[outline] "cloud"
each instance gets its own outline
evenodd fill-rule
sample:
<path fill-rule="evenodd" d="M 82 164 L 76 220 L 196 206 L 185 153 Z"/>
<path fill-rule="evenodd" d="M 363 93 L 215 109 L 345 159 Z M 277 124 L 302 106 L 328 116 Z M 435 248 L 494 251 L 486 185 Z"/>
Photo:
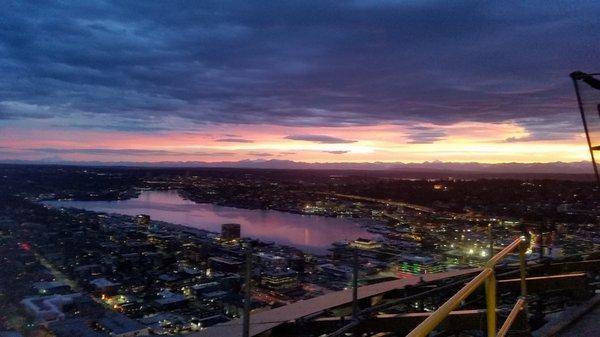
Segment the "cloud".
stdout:
<path fill-rule="evenodd" d="M 431 127 L 418 126 L 409 128 L 407 136 L 408 140 L 407 143 L 412 144 L 430 144 L 445 139 L 448 135 L 442 130 Z"/>
<path fill-rule="evenodd" d="M 354 140 L 350 140 L 324 135 L 300 134 L 295 135 L 289 135 L 283 138 L 287 139 L 312 142 L 324 144 L 335 144 L 354 143 L 358 141 Z"/>
<path fill-rule="evenodd" d="M 566 119 L 561 116 L 553 118 L 526 118 L 515 121 L 517 124 L 525 129 L 528 134 L 521 137 L 510 137 L 505 139 L 504 142 L 511 143 L 539 141 L 547 141 L 568 140 L 573 138 L 577 134 L 583 132 L 583 127 L 580 125 L 573 125 Z"/>
<path fill-rule="evenodd" d="M 330 151 L 324 151 L 322 152 L 333 154 L 345 154 L 349 152 L 350 151 L 340 150 L 334 150 Z"/>
<path fill-rule="evenodd" d="M 255 142 L 253 140 L 238 138 L 223 138 L 215 140 L 218 142 L 222 142 L 239 143 L 251 143 Z"/>
<path fill-rule="evenodd" d="M 22 125 L 49 118 L 57 119 L 63 125 L 124 130 L 122 120 L 138 125 L 137 129 L 162 125 L 176 131 L 191 125 L 232 124 L 269 124 L 289 126 L 352 126 L 357 125 L 429 123 L 443 125 L 465 121 L 502 122 L 527 117 L 551 119 L 562 115 L 571 126 L 578 125 L 571 84 L 567 75 L 573 68 L 592 69 L 597 65 L 597 55 L 591 47 L 600 39 L 600 30 L 595 30 L 600 2 L 580 2 L 568 5 L 539 1 L 518 2 L 508 7 L 504 3 L 460 1 L 445 2 L 423 1 L 383 2 L 358 1 L 346 2 L 308 2 L 298 0 L 257 5 L 244 1 L 163 4 L 159 1 L 128 2 L 116 1 L 88 1 L 74 5 L 66 3 L 1 2 L 0 11 L 12 14 L 3 18 L 0 40 L 0 100 L 13 105 L 0 109 L 0 123 L 20 121 Z M 97 117 L 94 125 L 87 124 L 83 112 Z"/>
<path fill-rule="evenodd" d="M 47 119 L 53 117 L 50 107 L 46 106 L 42 106 L 15 101 L 0 101 L 0 120 L 19 119 Z"/>
<path fill-rule="evenodd" d="M 138 149 L 121 149 L 99 148 L 83 148 L 79 149 L 69 148 L 32 148 L 22 150 L 51 154 L 81 154 L 85 155 L 112 156 L 116 155 L 123 156 L 165 156 L 198 155 L 225 156 L 230 155 L 233 153 L 223 152 L 188 152 L 164 150 Z"/>
<path fill-rule="evenodd" d="M 249 152 L 248 154 L 252 156 L 263 157 L 269 157 L 274 155 L 272 153 L 260 152 Z"/>

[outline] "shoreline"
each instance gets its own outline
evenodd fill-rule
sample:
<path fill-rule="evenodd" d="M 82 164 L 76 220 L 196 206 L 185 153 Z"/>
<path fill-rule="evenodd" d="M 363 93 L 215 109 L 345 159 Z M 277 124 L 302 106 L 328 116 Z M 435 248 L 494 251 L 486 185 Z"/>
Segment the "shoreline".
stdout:
<path fill-rule="evenodd" d="M 132 214 L 120 213 L 116 211 L 95 210 L 82 207 L 66 205 L 57 205 L 52 203 L 69 202 L 106 202 L 110 203 L 137 199 L 143 191 L 154 192 L 177 192 L 178 196 L 185 200 L 192 202 L 196 205 L 211 205 L 221 207 L 225 207 L 242 211 L 264 211 L 280 213 L 305 217 L 310 218 L 319 218 L 336 219 L 348 221 L 348 225 L 355 225 L 366 233 L 360 234 L 354 239 L 361 237 L 375 238 L 382 236 L 369 230 L 373 226 L 384 224 L 380 220 L 368 218 L 329 217 L 313 214 L 301 214 L 271 209 L 270 210 L 241 208 L 228 206 L 224 206 L 213 203 L 200 203 L 186 198 L 178 193 L 178 189 L 145 189 L 139 191 L 136 198 L 106 201 L 107 200 L 63 200 L 59 199 L 49 200 L 38 200 L 37 202 L 47 207 L 71 209 L 77 211 L 89 212 L 96 215 L 101 214 L 112 217 L 125 217 L 134 222 L 136 215 Z M 260 238 L 249 236 L 244 236 L 243 241 L 255 241 L 260 245 L 275 245 L 282 248 L 295 250 L 315 256 L 326 256 L 330 254 L 331 249 L 335 247 L 335 243 L 341 241 L 350 241 L 350 238 L 340 238 L 332 241 L 325 245 L 312 249 L 285 243 L 280 243 L 275 240 Z M 166 229 L 180 233 L 186 233 L 201 237 L 219 236 L 221 232 L 209 229 L 199 228 L 192 224 L 187 224 L 161 220 L 156 219 L 152 219 L 152 222 Z"/>
<path fill-rule="evenodd" d="M 191 227 L 186 225 L 157 220 L 151 220 L 151 222 L 161 227 L 160 229 L 181 233 L 185 233 L 208 239 L 213 239 L 208 236 L 213 235 L 218 236 L 220 233 L 198 228 Z M 96 211 L 74 207 L 58 207 L 45 204 L 41 205 L 55 209 L 65 208 L 66 210 L 90 213 L 96 215 L 102 215 L 115 218 L 122 217 L 127 218 L 132 222 L 136 222 L 136 216 L 125 214 Z M 288 245 L 281 244 L 274 242 L 270 242 L 262 241 L 257 238 L 243 237 L 240 241 L 253 241 L 266 246 L 275 245 L 278 247 L 286 249 L 299 251 L 306 255 L 310 255 L 319 257 L 326 256 L 326 254 L 319 254 L 305 251 L 303 249 Z"/>

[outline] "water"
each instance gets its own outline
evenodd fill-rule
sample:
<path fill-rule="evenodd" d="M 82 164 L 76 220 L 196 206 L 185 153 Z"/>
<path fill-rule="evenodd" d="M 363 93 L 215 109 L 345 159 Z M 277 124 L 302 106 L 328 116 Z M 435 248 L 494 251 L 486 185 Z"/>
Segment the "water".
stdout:
<path fill-rule="evenodd" d="M 222 223 L 240 223 L 242 236 L 260 239 L 264 241 L 273 241 L 277 243 L 296 247 L 310 253 L 319 254 L 326 253 L 332 242 L 343 240 L 353 240 L 359 237 L 372 238 L 373 234 L 366 231 L 358 222 L 351 219 L 295 214 L 271 210 L 252 210 L 221 206 L 205 203 L 197 203 L 184 199 L 175 191 L 144 191 L 136 198 L 127 200 L 111 201 L 47 201 L 43 204 L 56 207 L 70 207 L 100 212 L 113 213 L 129 215 L 148 214 L 152 219 L 220 233 Z"/>

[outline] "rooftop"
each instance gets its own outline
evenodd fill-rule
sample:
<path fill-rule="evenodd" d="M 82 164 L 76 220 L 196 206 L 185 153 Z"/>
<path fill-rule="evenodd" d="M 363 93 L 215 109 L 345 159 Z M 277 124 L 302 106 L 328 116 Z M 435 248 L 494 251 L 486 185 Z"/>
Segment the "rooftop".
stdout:
<path fill-rule="evenodd" d="M 124 315 L 117 313 L 109 313 L 97 321 L 101 326 L 113 334 L 122 334 L 141 330 L 146 329 L 146 326 L 135 320 L 131 319 Z"/>
<path fill-rule="evenodd" d="M 54 323 L 50 325 L 50 330 L 58 337 L 105 337 L 106 335 L 102 333 L 96 331 L 91 328 L 84 319 L 80 318 L 74 318 L 72 319 L 68 319 Z"/>

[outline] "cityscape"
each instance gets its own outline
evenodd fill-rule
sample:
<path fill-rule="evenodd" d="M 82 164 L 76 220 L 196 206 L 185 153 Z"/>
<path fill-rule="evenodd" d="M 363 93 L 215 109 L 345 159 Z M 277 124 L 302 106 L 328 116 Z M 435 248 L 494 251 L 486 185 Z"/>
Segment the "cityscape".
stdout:
<path fill-rule="evenodd" d="M 0 7 L 0 337 L 272 337 L 409 336 L 504 337 L 597 336 L 600 325 L 600 98 L 600 72 L 595 47 L 600 36 L 596 27 L 600 6 L 598 2 L 340 1 L 92 1 L 80 2 L 6 1 Z"/>
<path fill-rule="evenodd" d="M 58 336 L 74 335 L 76 329 L 81 336 L 109 333 L 126 336 L 154 334 L 169 335 L 192 333 L 242 316 L 244 308 L 244 269 L 251 251 L 252 310 L 272 309 L 352 287 L 354 252 L 358 261 L 358 284 L 367 285 L 397 278 L 418 280 L 424 275 L 479 267 L 515 237 L 526 235 L 532 239 L 526 255 L 529 260 L 549 259 L 595 252 L 600 242 L 598 231 L 598 204 L 591 181 L 444 178 L 416 179 L 397 177 L 392 173 L 368 174 L 352 171 L 273 172 L 256 170 L 100 168 L 3 165 L 0 176 L 7 193 L 3 195 L 1 223 L 5 271 L 2 291 L 4 324 L 21 324 L 25 330 L 39 330 L 41 324 Z M 276 226 L 286 227 L 285 233 L 295 233 L 293 224 L 265 222 L 271 212 L 285 212 L 299 217 L 348 221 L 328 230 L 345 230 L 344 226 L 358 226 L 349 236 L 339 240 L 326 229 L 320 230 L 330 242 L 305 237 L 296 242 L 308 249 L 300 249 L 292 244 L 280 244 L 281 238 L 260 233 L 277 232 Z M 244 224 L 223 222 L 209 228 L 197 223 L 169 222 L 173 207 L 183 204 L 200 206 L 208 203 L 221 207 L 224 217 L 245 222 L 252 217 L 238 215 L 248 211 L 260 212 L 261 226 L 274 226 L 249 236 Z M 93 210 L 103 204 L 120 204 L 110 213 Z M 420 204 L 405 203 L 404 192 Z M 128 208 L 125 202 L 145 200 Z M 102 331 L 91 328 L 90 320 Z M 141 209 L 156 216 L 137 212 Z"/>

